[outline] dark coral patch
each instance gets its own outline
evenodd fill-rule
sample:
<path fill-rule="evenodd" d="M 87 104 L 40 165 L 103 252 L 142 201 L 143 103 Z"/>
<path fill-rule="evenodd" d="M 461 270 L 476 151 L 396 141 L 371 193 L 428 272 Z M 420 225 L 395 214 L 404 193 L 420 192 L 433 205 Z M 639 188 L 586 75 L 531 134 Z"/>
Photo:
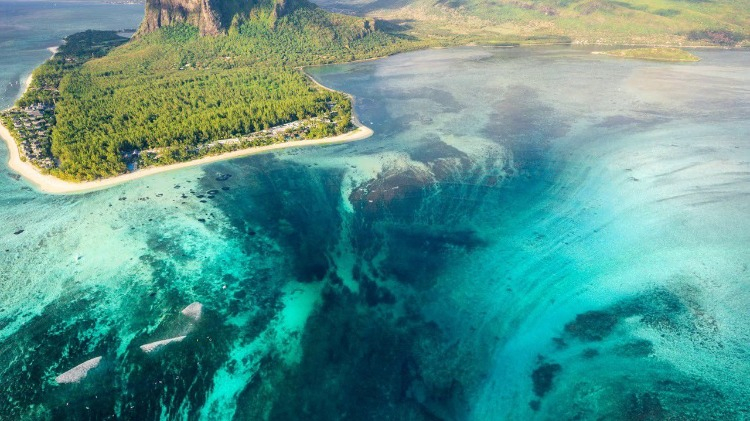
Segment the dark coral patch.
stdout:
<path fill-rule="evenodd" d="M 643 421 L 660 420 L 667 419 L 665 411 L 656 395 L 649 393 L 645 393 L 641 395 L 635 394 L 631 394 L 627 400 L 626 419 Z"/>
<path fill-rule="evenodd" d="M 654 353 L 654 351 L 652 342 L 647 340 L 638 340 L 629 342 L 617 347 L 614 351 L 619 355 L 627 357 L 646 357 Z"/>
<path fill-rule="evenodd" d="M 614 314 L 604 311 L 591 311 L 577 315 L 575 320 L 565 325 L 566 332 L 583 341 L 600 341 L 610 334 L 618 322 L 618 317 Z"/>
<path fill-rule="evenodd" d="M 560 372 L 562 368 L 560 364 L 552 363 L 543 363 L 532 372 L 533 391 L 540 398 L 552 389 L 555 376 Z"/>

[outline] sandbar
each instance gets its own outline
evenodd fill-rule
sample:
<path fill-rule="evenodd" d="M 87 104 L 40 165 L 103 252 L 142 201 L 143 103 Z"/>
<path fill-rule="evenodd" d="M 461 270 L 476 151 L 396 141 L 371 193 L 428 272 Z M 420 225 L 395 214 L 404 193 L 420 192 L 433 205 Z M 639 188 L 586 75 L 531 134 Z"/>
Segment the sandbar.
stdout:
<path fill-rule="evenodd" d="M 59 384 L 76 383 L 85 378 L 90 370 L 97 367 L 102 359 L 101 355 L 86 361 L 80 364 L 60 375 L 55 378 L 55 381 Z"/>
<path fill-rule="evenodd" d="M 182 310 L 180 313 L 196 322 L 201 318 L 202 314 L 203 306 L 200 302 L 193 302 Z"/>
<path fill-rule="evenodd" d="M 140 349 L 146 353 L 150 353 L 158 349 L 171 343 L 177 342 L 181 342 L 187 336 L 181 336 L 158 341 L 153 342 L 146 344 L 140 346 Z"/>

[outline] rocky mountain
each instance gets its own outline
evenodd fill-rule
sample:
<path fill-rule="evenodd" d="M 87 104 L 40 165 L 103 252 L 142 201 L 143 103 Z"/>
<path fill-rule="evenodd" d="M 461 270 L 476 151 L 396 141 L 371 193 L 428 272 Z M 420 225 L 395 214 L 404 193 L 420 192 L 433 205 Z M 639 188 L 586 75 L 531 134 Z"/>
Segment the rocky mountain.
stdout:
<path fill-rule="evenodd" d="M 246 17 L 255 7 L 270 7 L 274 18 L 282 16 L 296 4 L 295 0 L 273 0 L 269 1 L 263 0 L 146 0 L 146 9 L 145 16 L 138 31 L 138 35 L 146 34 L 154 31 L 159 28 L 179 23 L 184 23 L 193 25 L 199 28 L 201 35 L 217 35 L 225 32 L 236 17 Z"/>
<path fill-rule="evenodd" d="M 147 0 L 145 15 L 137 34 L 146 34 L 154 31 L 160 27 L 167 26 L 177 23 L 186 23 L 194 25 L 198 27 L 202 35 L 213 35 L 221 33 L 221 17 L 219 12 L 213 4 L 216 0 Z"/>

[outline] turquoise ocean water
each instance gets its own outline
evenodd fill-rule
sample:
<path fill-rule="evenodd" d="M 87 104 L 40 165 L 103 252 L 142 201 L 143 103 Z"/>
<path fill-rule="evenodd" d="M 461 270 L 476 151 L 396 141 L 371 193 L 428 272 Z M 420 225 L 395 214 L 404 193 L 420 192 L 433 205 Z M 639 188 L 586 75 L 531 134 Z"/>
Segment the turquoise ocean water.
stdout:
<path fill-rule="evenodd" d="M 517 49 L 463 48 L 408 53 L 376 61 L 310 70 L 325 85 L 354 94 L 358 116 L 377 133 L 372 138 L 350 144 L 279 152 L 161 174 L 102 191 L 72 196 L 41 195 L 4 167 L 0 183 L 0 419 L 191 419 L 636 420 L 743 420 L 750 417 L 750 98 L 750 53 L 733 51 L 696 51 L 701 63 L 685 65 L 616 60 L 567 46 Z M 88 28 L 132 28 L 139 22 L 142 6 L 0 1 L 0 107 L 10 106 L 25 78 L 65 34 Z M 56 384 L 56 376 L 95 356 L 103 359 L 80 383 Z M 179 312 L 196 300 L 205 306 L 197 322 Z M 139 346 L 179 336 L 186 337 L 147 354 Z M 39 29 L 39 20 L 59 23 Z"/>

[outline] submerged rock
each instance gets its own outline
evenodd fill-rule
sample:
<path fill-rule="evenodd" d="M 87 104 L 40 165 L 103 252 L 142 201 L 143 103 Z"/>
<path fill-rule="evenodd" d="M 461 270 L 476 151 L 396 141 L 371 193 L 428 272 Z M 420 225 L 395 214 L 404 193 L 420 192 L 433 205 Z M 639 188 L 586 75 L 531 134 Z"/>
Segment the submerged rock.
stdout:
<path fill-rule="evenodd" d="M 181 336 L 158 341 L 153 342 L 140 346 L 140 349 L 145 352 L 148 353 L 152 352 L 162 347 L 174 342 L 180 342 L 187 336 Z"/>
<path fill-rule="evenodd" d="M 635 394 L 631 394 L 628 399 L 627 408 L 627 419 L 634 420 L 662 420 L 666 418 L 666 412 L 656 394 L 645 393 L 641 395 Z"/>
<path fill-rule="evenodd" d="M 552 363 L 544 363 L 534 370 L 532 374 L 533 390 L 536 396 L 542 397 L 552 389 L 554 377 L 560 372 L 562 368 L 560 364 Z"/>
<path fill-rule="evenodd" d="M 635 340 L 637 341 L 628 342 L 619 346 L 614 349 L 614 352 L 618 355 L 626 357 L 646 357 L 653 354 L 654 350 L 653 343 L 648 340 Z"/>
<path fill-rule="evenodd" d="M 199 302 L 193 302 L 182 310 L 181 313 L 185 316 L 194 320 L 194 321 L 198 321 L 202 314 L 203 305 Z"/>
<path fill-rule="evenodd" d="M 56 377 L 55 380 L 58 384 L 76 383 L 85 378 L 90 370 L 96 368 L 101 361 L 102 357 L 101 356 L 93 358 L 82 363 Z"/>
<path fill-rule="evenodd" d="M 618 317 L 614 314 L 607 311 L 590 311 L 576 316 L 575 320 L 565 325 L 565 331 L 582 341 L 601 341 L 613 331 L 618 322 Z"/>

